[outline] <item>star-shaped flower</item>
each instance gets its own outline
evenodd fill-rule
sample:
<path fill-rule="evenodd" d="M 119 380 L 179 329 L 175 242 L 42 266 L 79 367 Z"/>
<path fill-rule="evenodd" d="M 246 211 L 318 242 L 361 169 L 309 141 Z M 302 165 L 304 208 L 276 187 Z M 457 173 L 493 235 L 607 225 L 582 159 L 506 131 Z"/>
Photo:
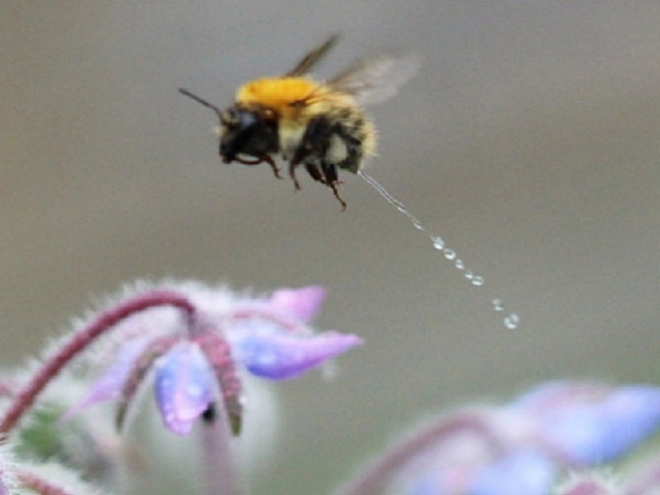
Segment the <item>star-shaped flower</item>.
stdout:
<path fill-rule="evenodd" d="M 267 298 L 236 298 L 224 290 L 214 291 L 200 286 L 184 286 L 182 291 L 195 309 L 191 317 L 181 318 L 171 312 L 164 314 L 147 313 L 125 323 L 121 331 L 131 337 L 113 353 L 113 361 L 104 374 L 97 379 L 80 402 L 66 414 L 70 416 L 89 406 L 108 400 L 119 400 L 118 423 L 122 423 L 127 409 L 148 377 L 152 375 L 158 410 L 166 427 L 177 434 L 187 434 L 200 417 L 212 416 L 220 402 L 234 433 L 240 432 L 242 412 L 241 381 L 236 365 L 261 378 L 276 380 L 295 377 L 360 344 L 362 340 L 355 335 L 330 332 L 315 335 L 308 323 L 320 308 L 325 295 L 323 288 L 315 286 L 298 289 L 280 289 Z"/>

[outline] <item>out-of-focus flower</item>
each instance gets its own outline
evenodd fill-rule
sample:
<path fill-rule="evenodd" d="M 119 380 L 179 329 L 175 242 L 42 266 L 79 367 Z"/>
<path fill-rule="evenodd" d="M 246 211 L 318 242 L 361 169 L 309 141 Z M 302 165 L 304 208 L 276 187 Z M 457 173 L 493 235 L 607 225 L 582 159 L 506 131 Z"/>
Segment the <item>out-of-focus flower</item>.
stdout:
<path fill-rule="evenodd" d="M 660 424 L 660 388 L 646 385 L 626 386 L 614 388 L 602 384 L 559 382 L 543 385 L 522 396 L 509 407 L 511 411 L 527 419 L 533 428 L 534 442 L 545 446 L 563 459 L 566 464 L 572 466 L 592 466 L 615 459 L 625 454 L 654 432 Z"/>
<path fill-rule="evenodd" d="M 216 290 L 194 284 L 182 284 L 169 290 L 185 297 L 193 309 L 192 314 L 182 317 L 170 308 L 151 308 L 143 313 L 134 315 L 122 323 L 118 331 L 126 339 L 111 354 L 113 360 L 104 374 L 96 380 L 87 393 L 66 415 L 75 415 L 82 409 L 106 400 L 119 400 L 118 423 L 122 422 L 127 410 L 148 377 L 153 377 L 157 407 L 166 427 L 175 433 L 186 434 L 200 417 L 211 417 L 219 404 L 226 414 L 235 435 L 240 431 L 242 412 L 241 380 L 237 365 L 257 376 L 269 379 L 283 379 L 297 376 L 350 349 L 363 341 L 355 335 L 327 332 L 315 335 L 308 323 L 323 303 L 324 289 L 315 286 L 298 289 L 280 289 L 267 298 L 250 298 L 234 296 L 224 288 Z"/>
<path fill-rule="evenodd" d="M 646 385 L 615 387 L 596 383 L 554 382 L 538 387 L 502 407 L 460 411 L 431 423 L 392 447 L 361 480 L 345 490 L 342 494 L 366 493 L 364 486 L 372 487 L 385 482 L 379 476 L 391 478 L 392 493 L 416 495 L 549 495 L 560 474 L 596 467 L 625 455 L 660 428 L 660 388 Z"/>

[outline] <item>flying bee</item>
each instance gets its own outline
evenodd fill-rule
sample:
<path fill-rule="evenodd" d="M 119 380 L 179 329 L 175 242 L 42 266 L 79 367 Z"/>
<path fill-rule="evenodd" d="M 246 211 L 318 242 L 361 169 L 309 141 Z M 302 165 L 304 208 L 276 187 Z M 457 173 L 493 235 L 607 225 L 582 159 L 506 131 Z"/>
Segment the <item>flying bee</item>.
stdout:
<path fill-rule="evenodd" d="M 274 159 L 279 155 L 288 165 L 288 174 L 293 181 L 296 189 L 301 189 L 295 172 L 301 165 L 314 180 L 330 188 L 345 210 L 346 204 L 338 193 L 338 168 L 357 174 L 367 158 L 375 153 L 376 139 L 374 124 L 366 114 L 363 106 L 382 102 L 395 95 L 399 87 L 415 74 L 419 66 L 419 60 L 413 56 L 384 56 L 363 60 L 325 83 L 319 82 L 308 75 L 310 70 L 336 44 L 337 36 L 333 36 L 308 54 L 291 70 L 283 76 L 261 78 L 249 82 L 238 88 L 233 105 L 223 110 L 183 88 L 180 92 L 214 111 L 220 120 L 220 137 L 219 154 L 224 163 L 238 162 L 247 165 L 269 164 L 277 178 L 282 178 Z"/>

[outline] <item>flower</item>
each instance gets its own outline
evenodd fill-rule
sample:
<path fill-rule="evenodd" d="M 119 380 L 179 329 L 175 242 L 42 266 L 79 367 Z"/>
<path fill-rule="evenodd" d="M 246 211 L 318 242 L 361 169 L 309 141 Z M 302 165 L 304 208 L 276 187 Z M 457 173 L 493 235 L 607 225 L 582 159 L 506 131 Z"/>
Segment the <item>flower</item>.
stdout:
<path fill-rule="evenodd" d="M 308 323 L 320 308 L 326 292 L 319 286 L 278 290 L 267 298 L 241 298 L 234 296 L 225 289 L 215 289 L 194 284 L 182 284 L 170 291 L 189 300 L 191 310 L 182 317 L 171 309 L 156 305 L 138 314 L 131 314 L 117 326 L 117 332 L 126 339 L 111 353 L 112 363 L 91 386 L 84 397 L 68 411 L 65 417 L 69 417 L 92 405 L 109 400 L 119 400 L 117 423 L 122 426 L 127 411 L 148 377 L 152 375 L 157 407 L 165 426 L 174 433 L 187 435 L 198 418 L 212 418 L 219 409 L 226 415 L 234 435 L 240 432 L 242 413 L 241 379 L 236 366 L 242 367 L 255 376 L 275 380 L 296 377 L 361 343 L 361 339 L 355 335 L 330 332 L 315 335 Z"/>
<path fill-rule="evenodd" d="M 625 455 L 660 428 L 660 388 L 648 385 L 636 385 L 616 387 L 603 384 L 567 381 L 542 384 L 505 406 L 462 410 L 433 421 L 396 444 L 360 478 L 342 493 L 346 494 L 361 493 L 365 486 L 372 487 L 385 482 L 384 478 L 392 477 L 393 492 L 414 495 L 506 495 L 511 494 L 548 495 L 562 472 L 596 467 Z"/>
<path fill-rule="evenodd" d="M 164 355 L 158 361 L 155 379 L 155 390 L 156 400 L 165 425 L 173 432 L 181 434 L 187 434 L 198 417 L 210 408 L 215 394 L 215 386 L 213 369 L 199 346 L 192 342 L 182 341 L 174 346 Z"/>
<path fill-rule="evenodd" d="M 590 383 L 553 382 L 543 385 L 522 396 L 509 407 L 511 411 L 529 419 L 534 425 L 535 441 L 553 449 L 571 466 L 591 466 L 613 460 L 625 454 L 653 433 L 660 425 L 660 388 L 648 385 L 638 385 L 613 388 L 606 385 Z"/>

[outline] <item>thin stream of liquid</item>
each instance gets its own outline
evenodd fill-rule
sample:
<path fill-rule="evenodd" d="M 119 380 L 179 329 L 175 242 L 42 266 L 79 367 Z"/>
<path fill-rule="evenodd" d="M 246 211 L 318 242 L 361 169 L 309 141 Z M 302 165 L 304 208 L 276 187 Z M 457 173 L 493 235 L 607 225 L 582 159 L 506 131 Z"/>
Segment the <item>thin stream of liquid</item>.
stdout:
<path fill-rule="evenodd" d="M 453 263 L 454 267 L 463 273 L 464 277 L 475 286 L 483 286 L 485 282 L 484 278 L 476 274 L 468 268 L 463 260 L 457 257 L 457 253 L 453 250 L 447 247 L 443 239 L 436 235 L 431 234 L 423 224 L 413 215 L 412 215 L 402 203 L 391 195 L 383 186 L 370 176 L 361 170 L 357 173 L 386 200 L 405 216 L 406 216 L 415 228 L 428 235 L 434 248 L 442 253 L 445 258 Z M 502 319 L 504 326 L 510 329 L 516 329 L 520 322 L 520 317 L 515 313 L 510 313 Z M 502 299 L 496 298 L 492 300 L 493 309 L 498 312 L 503 312 L 505 309 Z"/>

